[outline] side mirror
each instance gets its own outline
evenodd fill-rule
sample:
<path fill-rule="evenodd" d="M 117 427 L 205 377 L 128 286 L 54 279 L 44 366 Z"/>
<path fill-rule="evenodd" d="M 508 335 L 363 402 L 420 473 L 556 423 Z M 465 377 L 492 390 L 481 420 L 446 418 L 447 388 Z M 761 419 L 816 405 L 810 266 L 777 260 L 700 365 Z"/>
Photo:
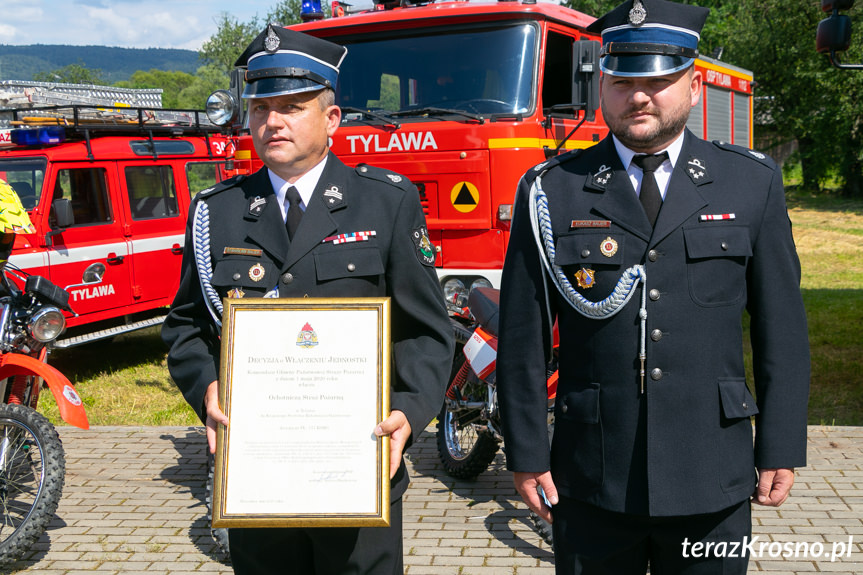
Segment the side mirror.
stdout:
<path fill-rule="evenodd" d="M 599 63 L 600 43 L 592 40 L 580 40 L 573 43 L 573 63 L 574 73 L 572 91 L 572 101 L 585 104 L 585 113 L 587 121 L 595 121 L 596 111 L 599 107 L 599 84 L 600 72 Z"/>
<path fill-rule="evenodd" d="M 74 225 L 74 214 L 70 200 L 66 198 L 60 198 L 52 201 L 52 210 L 55 216 L 56 226 L 62 230 L 71 226 Z"/>
<path fill-rule="evenodd" d="M 820 53 L 827 54 L 832 64 L 838 68 L 849 69 L 863 69 L 863 64 L 841 64 L 836 53 L 848 50 L 851 42 L 851 20 L 849 16 L 839 14 L 839 10 L 848 10 L 853 6 L 854 0 L 821 0 L 821 10 L 832 14 L 819 23 L 816 34 L 816 50 Z"/>

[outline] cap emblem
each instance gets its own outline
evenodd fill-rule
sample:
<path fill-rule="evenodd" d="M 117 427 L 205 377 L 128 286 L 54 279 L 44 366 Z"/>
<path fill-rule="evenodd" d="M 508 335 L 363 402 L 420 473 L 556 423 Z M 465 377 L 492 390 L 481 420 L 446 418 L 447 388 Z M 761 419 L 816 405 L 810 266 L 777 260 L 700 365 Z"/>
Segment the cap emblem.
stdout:
<path fill-rule="evenodd" d="M 629 23 L 635 26 L 639 26 L 643 24 L 646 20 L 647 16 L 647 12 L 642 3 L 641 0 L 634 0 L 633 6 L 629 12 Z"/>
<path fill-rule="evenodd" d="M 280 38 L 276 34 L 272 26 L 269 26 L 267 36 L 264 42 L 264 46 L 267 51 L 271 53 L 276 52 L 280 47 Z"/>

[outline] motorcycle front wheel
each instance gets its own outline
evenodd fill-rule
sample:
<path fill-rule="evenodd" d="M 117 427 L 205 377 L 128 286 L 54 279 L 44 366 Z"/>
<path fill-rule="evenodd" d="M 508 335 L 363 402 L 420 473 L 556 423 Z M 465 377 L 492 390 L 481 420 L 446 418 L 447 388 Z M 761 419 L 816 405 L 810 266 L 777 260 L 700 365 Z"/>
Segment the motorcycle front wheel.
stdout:
<path fill-rule="evenodd" d="M 31 408 L 19 405 L 2 404 L 0 408 L 0 564 L 8 564 L 20 558 L 41 535 L 53 517 L 62 494 L 65 472 L 65 457 L 60 439 L 52 424 L 44 417 Z"/>
<path fill-rule="evenodd" d="M 452 477 L 471 480 L 486 470 L 498 451 L 498 443 L 491 433 L 477 428 L 483 421 L 482 409 L 464 409 L 450 410 L 446 400 L 438 417 L 437 428 L 437 444 L 440 458 L 446 472 Z M 462 392 L 469 402 L 484 402 L 486 390 L 482 384 L 467 382 Z M 457 358 L 453 366 L 452 377 L 458 372 L 465 360 L 463 354 L 456 353 Z"/>

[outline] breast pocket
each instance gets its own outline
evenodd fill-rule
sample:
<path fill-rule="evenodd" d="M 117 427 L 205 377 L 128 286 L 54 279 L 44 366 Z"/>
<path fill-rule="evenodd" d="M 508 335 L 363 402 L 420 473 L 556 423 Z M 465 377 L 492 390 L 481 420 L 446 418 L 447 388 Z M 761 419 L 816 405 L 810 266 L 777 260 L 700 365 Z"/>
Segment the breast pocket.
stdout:
<path fill-rule="evenodd" d="M 244 257 L 227 257 L 213 262 L 213 275 L 212 284 L 221 296 L 225 297 L 228 291 L 235 288 L 241 289 L 246 297 L 261 297 L 277 283 L 279 271 L 273 263 L 268 261 L 262 261 L 256 258 Z"/>
<path fill-rule="evenodd" d="M 606 232 L 576 232 L 558 237 L 555 248 L 555 263 L 562 267 L 567 278 L 589 299 L 596 301 L 603 299 L 615 286 L 620 276 L 620 268 L 624 260 L 625 235 Z M 590 278 L 580 270 L 588 270 L 594 274 Z"/>
<path fill-rule="evenodd" d="M 317 281 L 322 282 L 341 279 L 361 278 L 365 281 L 372 281 L 377 284 L 377 278 L 384 273 L 383 260 L 379 249 L 375 247 L 353 248 L 337 248 L 324 252 L 319 252 L 314 254 Z"/>
<path fill-rule="evenodd" d="M 687 273 L 690 295 L 696 304 L 706 307 L 729 305 L 740 302 L 745 295 L 746 281 L 746 266 L 752 250 L 748 226 L 718 225 L 714 227 L 683 228 L 687 254 Z"/>

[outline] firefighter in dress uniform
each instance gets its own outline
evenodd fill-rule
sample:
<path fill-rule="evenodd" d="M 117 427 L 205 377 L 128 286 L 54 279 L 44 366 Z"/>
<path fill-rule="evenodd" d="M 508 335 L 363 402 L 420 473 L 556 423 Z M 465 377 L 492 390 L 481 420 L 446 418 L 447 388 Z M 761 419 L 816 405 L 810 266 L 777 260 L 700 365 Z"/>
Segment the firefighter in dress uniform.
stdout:
<path fill-rule="evenodd" d="M 409 482 L 401 455 L 436 414 L 441 403 L 453 352 L 452 333 L 434 268 L 435 257 L 416 188 L 402 175 L 364 165 L 350 169 L 329 151 L 329 141 L 339 125 L 341 112 L 333 103 L 339 67 L 347 51 L 343 46 L 271 25 L 241 55 L 236 65 L 247 67 L 245 97 L 249 101 L 250 127 L 256 151 L 267 167 L 248 177 L 237 177 L 198 194 L 190 209 L 180 287 L 161 334 L 170 347 L 168 363 L 173 379 L 207 427 L 209 446 L 214 451 L 216 425 L 229 423 L 218 405 L 219 325 L 222 297 L 390 297 L 393 364 L 390 415 L 374 432 L 391 437 L 391 526 L 386 528 L 229 529 L 229 545 L 235 573 L 388 574 L 402 573 L 401 497 Z"/>
<path fill-rule="evenodd" d="M 787 498 L 796 467 L 805 465 L 809 358 L 807 328 L 800 290 L 800 270 L 784 198 L 781 170 L 765 155 L 742 147 L 700 140 L 684 127 L 690 110 L 698 101 L 703 79 L 693 65 L 707 9 L 660 0 L 629 0 L 588 27 L 602 34 L 601 110 L 612 135 L 591 148 L 558 156 L 530 170 L 520 182 L 502 281 L 498 381 L 508 469 L 528 506 L 553 522 L 556 572 L 595 574 L 650 574 L 746 573 L 746 545 L 751 533 L 750 502 L 778 506 Z M 547 445 L 545 371 L 555 319 L 559 327 L 559 379 L 552 446 Z M 754 397 L 744 380 L 742 318 L 744 309 L 750 314 L 754 370 Z"/>

